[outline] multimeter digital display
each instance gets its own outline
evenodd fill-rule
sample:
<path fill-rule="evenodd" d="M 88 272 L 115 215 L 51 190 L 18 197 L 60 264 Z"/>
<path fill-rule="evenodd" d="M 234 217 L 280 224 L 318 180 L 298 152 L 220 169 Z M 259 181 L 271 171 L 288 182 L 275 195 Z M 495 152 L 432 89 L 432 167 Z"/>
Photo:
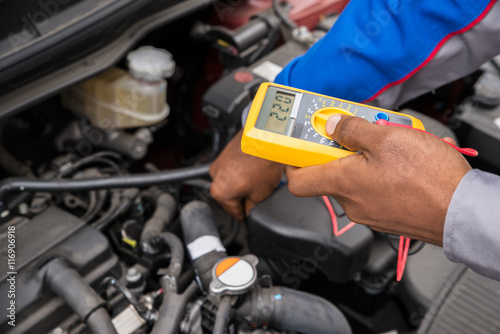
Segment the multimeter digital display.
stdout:
<path fill-rule="evenodd" d="M 289 122 L 291 110 L 295 98 L 295 94 L 289 94 L 279 91 L 277 91 L 272 102 L 272 107 L 271 107 L 269 115 L 267 119 L 265 128 L 271 131 L 280 133 L 285 134 L 286 130 L 286 126 Z"/>
<path fill-rule="evenodd" d="M 325 163 L 329 161 L 355 153 L 344 148 L 327 136 L 325 129 L 326 120 L 333 114 L 345 114 L 364 118 L 371 122 L 375 122 L 380 119 L 424 130 L 422 122 L 411 116 L 382 109 L 325 96 L 290 87 L 269 83 L 263 83 L 260 87 L 252 104 L 244 130 L 241 145 L 243 152 L 266 159 L 293 166 L 302 167 Z"/>

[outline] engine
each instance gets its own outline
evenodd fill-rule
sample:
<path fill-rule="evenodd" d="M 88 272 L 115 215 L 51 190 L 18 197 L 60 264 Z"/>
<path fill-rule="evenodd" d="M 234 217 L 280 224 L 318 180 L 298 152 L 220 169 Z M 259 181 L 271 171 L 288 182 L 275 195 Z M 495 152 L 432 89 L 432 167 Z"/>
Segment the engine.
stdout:
<path fill-rule="evenodd" d="M 307 5 L 298 1 L 272 8 L 271 1 L 225 1 L 198 8 L 177 7 L 170 21 L 146 34 L 110 67 L 67 86 L 0 123 L 0 165 L 3 180 L 0 184 L 0 308 L 7 315 L 0 317 L 0 333 L 40 333 L 63 334 L 92 333 L 190 333 L 369 333 L 417 331 L 426 315 L 429 319 L 421 333 L 432 332 L 432 325 L 447 297 L 438 298 L 444 287 L 451 291 L 466 269 L 445 259 L 440 251 L 414 240 L 403 282 L 396 282 L 397 240 L 358 224 L 339 237 L 332 234 L 331 216 L 321 198 L 296 198 L 288 191 L 285 180 L 268 199 L 254 207 L 245 223 L 235 221 L 210 197 L 210 164 L 241 127 L 241 117 L 262 82 L 271 81 L 289 61 L 302 54 L 333 25 L 345 1 L 319 1 Z M 450 129 L 429 117 L 419 114 L 419 118 L 441 135 L 455 136 Z M 351 223 L 337 201 L 329 199 L 340 228 Z M 469 97 L 458 101 L 457 111 L 478 107 Z M 431 97 L 445 102 L 449 87 Z M 470 95 L 478 75 L 467 86 L 460 96 Z M 416 109 L 428 96 L 406 106 Z M 457 113 L 459 118 L 467 125 L 467 113 Z M 487 161 L 497 169 L 497 160 Z M 460 134 L 467 137 L 470 126 Z"/>

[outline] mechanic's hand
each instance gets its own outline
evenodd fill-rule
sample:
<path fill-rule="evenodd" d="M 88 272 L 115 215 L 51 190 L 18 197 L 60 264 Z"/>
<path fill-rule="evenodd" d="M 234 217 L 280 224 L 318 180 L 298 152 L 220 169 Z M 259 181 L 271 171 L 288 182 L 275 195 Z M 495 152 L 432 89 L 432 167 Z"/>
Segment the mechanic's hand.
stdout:
<path fill-rule="evenodd" d="M 240 221 L 244 221 L 245 217 L 254 206 L 268 197 L 278 185 L 285 171 L 285 166 L 280 164 L 245 154 L 241 150 L 241 143 L 242 131 L 240 131 L 228 144 L 219 156 L 213 163 L 210 169 L 210 174 L 213 180 L 212 185 L 210 190 L 211 194 L 231 216 Z"/>
<path fill-rule="evenodd" d="M 463 156 L 453 148 L 439 139 L 424 133 L 410 129 L 372 124 L 361 118 L 344 115 L 334 115 L 327 120 L 326 127 L 327 133 L 336 141 L 351 150 L 361 152 L 325 164 L 303 168 L 287 167 L 287 173 L 290 191 L 297 196 L 309 196 L 330 195 L 337 199 L 347 215 L 352 221 L 370 226 L 377 231 L 386 232 L 421 240 L 441 246 L 446 213 L 453 194 L 461 179 L 471 168 Z"/>

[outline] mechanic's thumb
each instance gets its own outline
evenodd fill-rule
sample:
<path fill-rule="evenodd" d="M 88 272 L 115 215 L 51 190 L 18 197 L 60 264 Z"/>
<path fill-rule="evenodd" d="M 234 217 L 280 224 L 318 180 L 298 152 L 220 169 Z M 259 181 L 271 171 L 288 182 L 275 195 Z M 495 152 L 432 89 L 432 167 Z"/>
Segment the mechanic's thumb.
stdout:
<path fill-rule="evenodd" d="M 341 119 L 341 115 L 332 115 L 327 121 L 325 125 L 325 129 L 327 133 L 328 136 L 332 137 L 338 124 Z"/>
<path fill-rule="evenodd" d="M 343 114 L 335 114 L 330 117 L 325 124 L 325 128 L 327 135 L 341 145 L 352 151 L 368 151 L 368 148 L 373 141 L 380 133 L 382 127 L 371 123 L 362 118 Z"/>

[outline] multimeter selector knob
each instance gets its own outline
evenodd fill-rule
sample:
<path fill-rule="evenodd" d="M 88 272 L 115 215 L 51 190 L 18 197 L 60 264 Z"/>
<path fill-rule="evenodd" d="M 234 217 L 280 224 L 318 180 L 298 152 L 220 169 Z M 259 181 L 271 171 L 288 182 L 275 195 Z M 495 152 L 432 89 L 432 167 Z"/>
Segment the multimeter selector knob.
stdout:
<path fill-rule="evenodd" d="M 337 114 L 343 114 L 351 116 L 354 116 L 354 114 L 344 109 L 335 107 L 327 107 L 319 109 L 312 115 L 311 120 L 311 124 L 316 132 L 320 134 L 325 137 L 330 138 L 326 132 L 325 126 L 326 122 L 332 115 Z"/>

